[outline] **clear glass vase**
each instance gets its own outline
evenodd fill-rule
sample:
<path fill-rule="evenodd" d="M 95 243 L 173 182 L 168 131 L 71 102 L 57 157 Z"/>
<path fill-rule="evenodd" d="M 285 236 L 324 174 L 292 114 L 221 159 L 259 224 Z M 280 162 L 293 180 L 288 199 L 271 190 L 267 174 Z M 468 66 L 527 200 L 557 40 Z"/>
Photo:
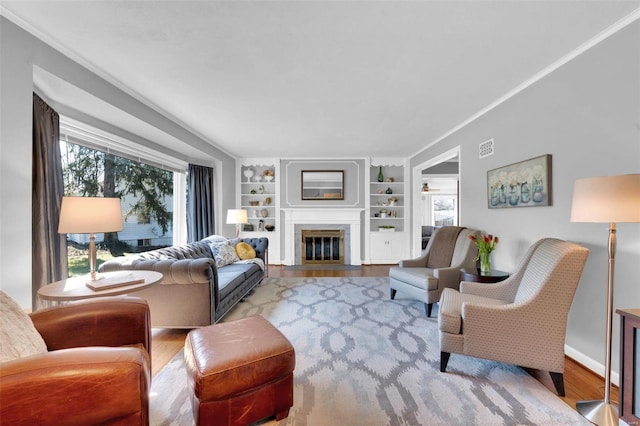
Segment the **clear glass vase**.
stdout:
<path fill-rule="evenodd" d="M 480 264 L 480 270 L 481 274 L 489 274 L 491 270 L 491 262 L 490 253 L 481 253 L 479 254 Z"/>

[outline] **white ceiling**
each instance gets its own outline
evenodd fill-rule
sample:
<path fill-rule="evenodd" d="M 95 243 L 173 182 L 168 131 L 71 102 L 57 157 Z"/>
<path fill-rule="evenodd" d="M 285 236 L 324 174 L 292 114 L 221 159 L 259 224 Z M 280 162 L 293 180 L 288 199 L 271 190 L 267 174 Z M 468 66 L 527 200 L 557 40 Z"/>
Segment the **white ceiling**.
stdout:
<path fill-rule="evenodd" d="M 580 1 L 576 0 L 528 1 L 158 1 L 0 1 L 3 14 L 112 83 L 234 156 L 321 157 L 412 156 L 544 69 L 564 57 L 639 7 L 640 1 Z M 178 140 L 160 135 L 144 124 L 77 89 L 68 88 L 46 72 L 37 77 L 46 97 L 185 153 Z M 198 149 L 190 148 L 189 155 L 198 155 Z"/>

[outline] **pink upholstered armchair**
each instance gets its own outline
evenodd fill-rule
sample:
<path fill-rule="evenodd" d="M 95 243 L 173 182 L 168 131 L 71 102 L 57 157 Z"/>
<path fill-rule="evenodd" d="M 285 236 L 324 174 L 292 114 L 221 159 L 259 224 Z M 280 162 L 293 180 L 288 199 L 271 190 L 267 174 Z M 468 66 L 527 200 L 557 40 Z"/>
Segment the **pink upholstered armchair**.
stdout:
<path fill-rule="evenodd" d="M 460 290 L 446 289 L 442 293 L 438 318 L 441 356 L 440 369 L 442 373 L 446 370 L 451 352 L 508 363 L 549 372 L 559 395 L 564 396 L 564 346 L 568 313 L 589 252 L 586 248 L 566 241 L 548 238 L 535 242 L 525 255 L 513 275 L 501 283 L 492 284 L 460 282 Z M 459 368 L 464 370 L 464 363 Z"/>

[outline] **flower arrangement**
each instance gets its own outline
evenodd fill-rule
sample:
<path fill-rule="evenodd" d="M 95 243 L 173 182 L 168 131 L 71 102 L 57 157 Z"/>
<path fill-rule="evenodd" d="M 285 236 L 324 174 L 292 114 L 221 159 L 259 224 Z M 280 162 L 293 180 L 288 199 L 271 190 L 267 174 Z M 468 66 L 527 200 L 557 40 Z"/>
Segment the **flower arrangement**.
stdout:
<path fill-rule="evenodd" d="M 491 234 L 485 235 L 478 233 L 469 235 L 469 239 L 471 239 L 475 244 L 478 250 L 478 254 L 474 260 L 475 261 L 480 260 L 480 269 L 482 273 L 486 273 L 490 272 L 491 267 L 490 262 L 490 254 L 495 248 L 499 241 L 498 237 Z"/>

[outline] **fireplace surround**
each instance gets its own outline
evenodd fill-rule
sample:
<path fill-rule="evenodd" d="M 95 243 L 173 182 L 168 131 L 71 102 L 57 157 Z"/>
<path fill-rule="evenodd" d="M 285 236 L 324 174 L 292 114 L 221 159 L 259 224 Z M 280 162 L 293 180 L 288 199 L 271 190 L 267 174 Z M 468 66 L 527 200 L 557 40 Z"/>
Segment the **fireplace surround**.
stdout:
<path fill-rule="evenodd" d="M 344 265 L 361 265 L 361 224 L 363 209 L 347 208 L 343 209 L 329 208 L 293 208 L 291 209 L 282 209 L 284 216 L 284 249 L 283 264 L 288 265 L 302 265 L 301 252 L 301 236 L 302 229 L 344 229 Z"/>

